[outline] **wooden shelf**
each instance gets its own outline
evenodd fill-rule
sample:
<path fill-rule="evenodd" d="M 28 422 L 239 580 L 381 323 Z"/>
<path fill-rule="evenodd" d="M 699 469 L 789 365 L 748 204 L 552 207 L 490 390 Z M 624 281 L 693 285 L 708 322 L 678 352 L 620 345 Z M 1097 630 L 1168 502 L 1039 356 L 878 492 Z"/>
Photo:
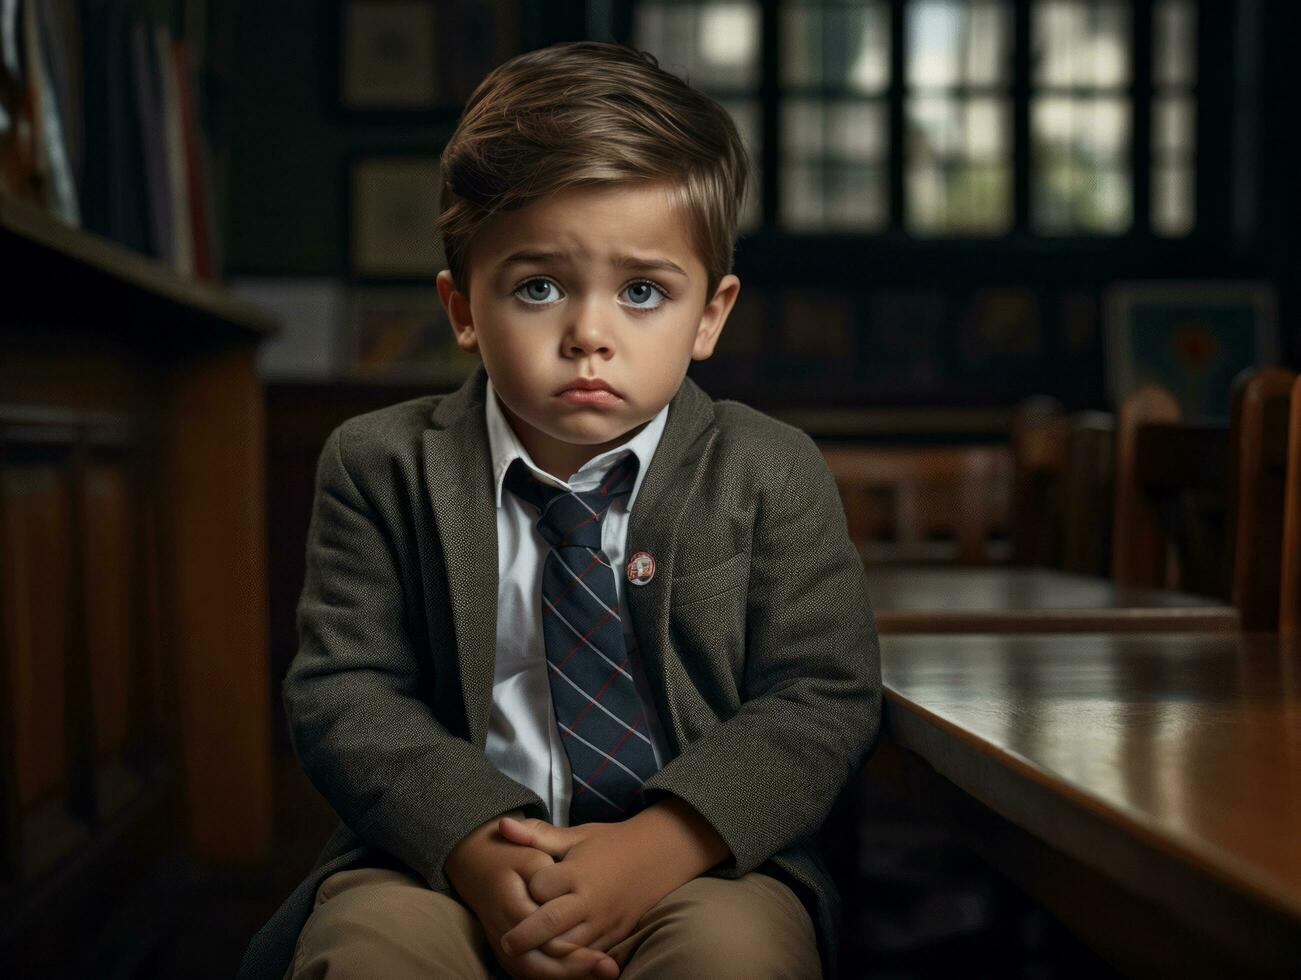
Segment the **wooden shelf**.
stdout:
<path fill-rule="evenodd" d="M 90 232 L 63 224 L 31 203 L 0 193 L 0 250 L 6 252 L 7 275 L 13 272 L 11 255 L 24 250 L 38 261 L 42 269 L 58 270 L 60 287 L 77 289 L 77 280 L 64 280 L 67 275 L 112 280 L 139 301 L 135 310 L 153 311 L 159 321 L 202 321 L 255 336 L 270 336 L 279 330 L 279 319 L 262 308 L 236 298 L 219 287 L 184 278 L 164 263 L 137 253 L 117 243 Z"/>

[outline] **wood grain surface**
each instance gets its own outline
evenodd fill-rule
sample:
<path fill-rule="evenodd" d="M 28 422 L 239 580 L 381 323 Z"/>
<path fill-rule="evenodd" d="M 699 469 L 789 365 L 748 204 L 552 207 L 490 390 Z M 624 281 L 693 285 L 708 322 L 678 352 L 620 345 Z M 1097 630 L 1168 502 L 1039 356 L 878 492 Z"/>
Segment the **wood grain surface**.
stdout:
<path fill-rule="evenodd" d="M 885 735 L 978 803 L 1157 913 L 1151 922 L 1177 923 L 1185 942 L 1208 948 L 1198 973 L 1231 964 L 1270 974 L 1286 974 L 1301 961 L 1301 714 L 1301 647 L 1272 635 L 1143 634 L 1138 635 L 895 636 L 882 643 L 887 704 Z M 1074 877 L 1044 885 L 1045 892 L 1072 892 Z"/>
<path fill-rule="evenodd" d="M 935 633 L 1112 632 L 1177 631 L 1235 632 L 1239 626 L 1238 613 L 1222 600 L 1162 590 L 1118 586 L 1108 579 L 1066 573 L 1042 568 L 881 566 L 868 569 L 869 592 L 881 634 Z"/>

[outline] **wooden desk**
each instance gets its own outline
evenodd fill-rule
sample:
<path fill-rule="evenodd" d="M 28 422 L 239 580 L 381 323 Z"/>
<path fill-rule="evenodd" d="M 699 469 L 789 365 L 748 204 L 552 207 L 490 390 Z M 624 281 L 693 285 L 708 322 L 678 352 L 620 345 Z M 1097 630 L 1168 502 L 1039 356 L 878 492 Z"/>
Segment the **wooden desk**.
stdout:
<path fill-rule="evenodd" d="M 1241 976 L 1246 971 L 1294 975 L 1301 953 L 1301 641 L 1282 647 L 1272 635 L 889 636 L 882 645 L 886 700 L 883 741 L 868 770 L 878 778 L 901 780 L 925 808 L 940 815 L 971 845 L 1040 899 L 1100 952 L 1140 975 L 1170 975 L 1174 966 L 1193 975 Z"/>
<path fill-rule="evenodd" d="M 1240 625 L 1237 611 L 1223 601 L 1167 591 L 1117 587 L 1108 580 L 1038 568 L 880 566 L 868 569 L 869 592 L 881 634 L 940 633 L 1113 632 L 1179 631 L 1192 632 L 1236 632 Z"/>

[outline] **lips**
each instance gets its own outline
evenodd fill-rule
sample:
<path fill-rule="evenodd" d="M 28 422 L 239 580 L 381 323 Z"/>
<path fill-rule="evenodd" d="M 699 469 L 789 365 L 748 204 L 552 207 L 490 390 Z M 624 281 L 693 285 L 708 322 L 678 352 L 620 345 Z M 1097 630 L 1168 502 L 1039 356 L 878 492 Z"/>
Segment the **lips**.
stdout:
<path fill-rule="evenodd" d="M 604 391 L 619 397 L 619 392 L 602 379 L 596 378 L 592 379 L 580 378 L 566 385 L 558 394 L 573 390 L 586 391 Z"/>

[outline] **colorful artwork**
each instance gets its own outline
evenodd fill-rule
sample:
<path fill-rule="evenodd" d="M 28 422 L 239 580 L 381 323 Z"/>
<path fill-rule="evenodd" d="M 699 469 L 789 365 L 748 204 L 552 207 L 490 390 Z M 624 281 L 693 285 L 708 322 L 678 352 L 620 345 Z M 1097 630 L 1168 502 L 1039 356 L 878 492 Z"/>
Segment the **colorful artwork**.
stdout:
<path fill-rule="evenodd" d="M 1109 291 L 1107 305 L 1107 352 L 1108 386 L 1114 401 L 1144 384 L 1160 384 L 1174 392 L 1186 417 L 1225 417 L 1229 414 L 1231 382 L 1241 370 L 1274 362 L 1279 354 L 1273 286 L 1266 283 L 1141 283 L 1118 285 Z"/>

